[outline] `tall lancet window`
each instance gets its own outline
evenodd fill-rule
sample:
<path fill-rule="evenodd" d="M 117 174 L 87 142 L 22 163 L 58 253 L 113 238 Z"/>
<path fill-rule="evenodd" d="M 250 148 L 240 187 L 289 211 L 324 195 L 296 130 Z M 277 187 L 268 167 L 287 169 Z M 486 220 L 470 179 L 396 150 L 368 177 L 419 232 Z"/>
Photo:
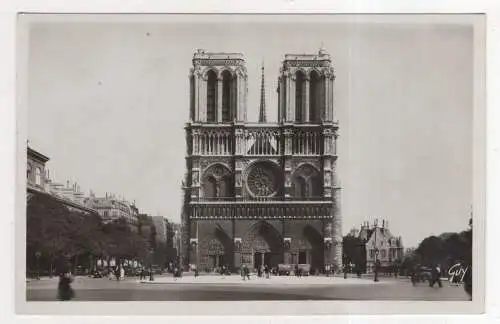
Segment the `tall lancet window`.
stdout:
<path fill-rule="evenodd" d="M 35 170 L 35 181 L 36 185 L 40 185 L 42 184 L 41 177 L 41 169 L 37 167 Z"/>
<path fill-rule="evenodd" d="M 226 70 L 222 74 L 222 83 L 223 81 L 222 88 L 222 121 L 225 122 L 229 122 L 231 119 L 231 89 L 232 77 L 230 72 Z"/>
<path fill-rule="evenodd" d="M 197 89 L 195 89 L 195 77 L 196 76 L 192 75 L 190 77 L 190 118 L 191 120 L 195 120 L 195 105 L 196 107 L 195 98 L 195 91 L 197 91 Z"/>
<path fill-rule="evenodd" d="M 310 100 L 309 113 L 309 122 L 315 123 L 320 121 L 320 117 L 321 105 L 322 102 L 321 97 L 322 89 L 324 89 L 323 82 L 322 78 L 318 74 L 316 71 L 312 71 L 310 75 L 310 91 L 309 96 Z"/>
<path fill-rule="evenodd" d="M 216 114 L 217 106 L 217 76 L 214 71 L 210 70 L 207 74 L 207 122 L 216 122 L 217 118 Z"/>
<path fill-rule="evenodd" d="M 298 122 L 302 122 L 303 120 L 304 92 L 304 82 L 305 78 L 304 74 L 300 71 L 299 70 L 296 74 L 296 84 L 295 109 L 295 121 Z"/>

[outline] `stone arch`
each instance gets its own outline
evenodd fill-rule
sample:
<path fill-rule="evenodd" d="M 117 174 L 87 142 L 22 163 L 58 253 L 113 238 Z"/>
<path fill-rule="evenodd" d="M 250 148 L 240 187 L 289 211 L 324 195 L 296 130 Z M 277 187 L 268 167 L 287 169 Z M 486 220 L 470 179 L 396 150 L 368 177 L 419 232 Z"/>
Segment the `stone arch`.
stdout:
<path fill-rule="evenodd" d="M 202 252 L 200 263 L 203 268 L 208 271 L 212 271 L 215 268 L 224 266 L 229 267 L 233 265 L 232 240 L 220 225 L 217 225 L 212 232 L 208 234 L 202 242 L 200 242 L 200 249 Z"/>
<path fill-rule="evenodd" d="M 292 176 L 292 192 L 294 197 L 301 198 L 311 198 L 320 197 L 322 193 L 321 173 L 312 165 L 308 163 L 303 163 L 295 170 Z"/>
<path fill-rule="evenodd" d="M 226 197 L 230 197 L 232 194 L 232 175 L 230 169 L 222 163 L 216 163 L 207 167 L 203 174 L 202 183 L 203 193 L 203 197 L 209 198 Z"/>
<path fill-rule="evenodd" d="M 230 77 L 234 77 L 236 73 L 236 71 L 231 67 L 223 67 L 218 70 L 218 78 L 221 79 L 222 79 L 224 74 L 227 73 L 228 73 Z"/>
<path fill-rule="evenodd" d="M 242 246 L 241 250 L 242 256 L 242 263 L 247 265 L 252 268 L 260 261 L 258 257 L 262 257 L 262 261 L 263 261 L 272 268 L 283 262 L 283 242 L 282 237 L 277 229 L 266 221 L 258 221 L 250 226 L 245 235 L 242 241 Z"/>
<path fill-rule="evenodd" d="M 206 117 L 208 122 L 217 122 L 217 99 L 218 101 L 217 94 L 217 73 L 213 69 L 209 69 L 206 73 L 207 79 L 207 113 Z"/>
<path fill-rule="evenodd" d="M 311 269 L 315 269 L 319 270 L 323 268 L 324 264 L 324 249 L 323 236 L 319 233 L 320 232 L 308 223 L 303 230 L 303 236 L 307 242 L 307 246 L 309 257 L 308 261 L 311 266 Z"/>
<path fill-rule="evenodd" d="M 323 77 L 324 75 L 324 71 L 315 67 L 313 67 L 307 72 L 309 72 L 308 74 L 309 78 L 314 71 L 319 77 Z"/>

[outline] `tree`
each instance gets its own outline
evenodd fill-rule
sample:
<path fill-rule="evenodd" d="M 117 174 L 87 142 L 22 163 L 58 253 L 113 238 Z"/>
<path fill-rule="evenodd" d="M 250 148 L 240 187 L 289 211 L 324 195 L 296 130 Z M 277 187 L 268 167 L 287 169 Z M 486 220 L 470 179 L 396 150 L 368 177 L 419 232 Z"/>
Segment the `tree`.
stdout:
<path fill-rule="evenodd" d="M 431 236 L 424 239 L 419 245 L 416 251 L 421 257 L 423 263 L 430 265 L 436 264 L 442 262 L 445 254 L 442 240 L 438 237 L 434 236 Z"/>
<path fill-rule="evenodd" d="M 343 259 L 345 264 L 352 263 L 356 265 L 356 268 L 362 272 L 366 272 L 366 253 L 365 242 L 359 238 L 351 235 L 343 236 Z"/>

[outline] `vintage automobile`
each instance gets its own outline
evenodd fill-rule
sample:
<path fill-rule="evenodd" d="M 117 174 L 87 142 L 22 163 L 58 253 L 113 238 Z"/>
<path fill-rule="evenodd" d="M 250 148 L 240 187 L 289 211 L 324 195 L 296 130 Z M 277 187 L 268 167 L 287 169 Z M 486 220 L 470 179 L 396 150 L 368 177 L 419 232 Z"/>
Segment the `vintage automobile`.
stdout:
<path fill-rule="evenodd" d="M 283 275 L 289 276 L 293 271 L 293 265 L 289 264 L 278 264 L 278 275 L 281 276 L 285 276 Z"/>
<path fill-rule="evenodd" d="M 311 272 L 311 268 L 310 264 L 299 264 L 298 267 L 301 276 L 309 276 L 310 272 Z"/>
<path fill-rule="evenodd" d="M 413 284 L 414 285 L 421 282 L 429 282 L 432 278 L 432 269 L 431 267 L 423 266 L 418 266 L 412 275 L 411 279 Z"/>

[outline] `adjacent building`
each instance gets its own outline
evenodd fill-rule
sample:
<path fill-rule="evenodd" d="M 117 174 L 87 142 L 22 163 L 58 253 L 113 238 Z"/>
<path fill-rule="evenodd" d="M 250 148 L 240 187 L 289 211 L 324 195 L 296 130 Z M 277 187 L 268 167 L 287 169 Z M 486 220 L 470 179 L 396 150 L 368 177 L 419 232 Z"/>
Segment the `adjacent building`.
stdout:
<path fill-rule="evenodd" d="M 196 265 L 202 271 L 225 265 L 235 270 L 244 264 L 253 269 L 264 264 L 274 267 L 280 264 L 309 264 L 313 270 L 321 270 L 328 264 L 340 269 L 342 264 L 340 190 L 337 174 L 337 153 L 336 148 L 338 125 L 334 115 L 333 90 L 335 77 L 330 55 L 323 49 L 314 54 L 285 54 L 278 77 L 278 123 L 267 122 L 266 111 L 264 66 L 262 70 L 259 122 L 248 122 L 247 117 L 247 74 L 245 57 L 239 53 L 210 53 L 199 49 L 192 58 L 193 66 L 190 72 L 190 119 L 185 126 L 187 149 L 185 178 L 183 182 L 184 198 L 182 217 L 182 257 L 184 266 Z"/>
<path fill-rule="evenodd" d="M 155 238 L 156 242 L 159 242 L 166 245 L 167 241 L 167 226 L 168 222 L 167 219 L 162 216 L 152 216 L 152 221 L 155 227 L 156 232 L 156 236 Z"/>
<path fill-rule="evenodd" d="M 46 168 L 46 164 L 50 158 L 28 146 L 27 149 L 27 198 L 28 204 L 32 195 L 46 195 L 66 206 L 70 210 L 79 212 L 87 215 L 92 214 L 97 214 L 97 211 L 93 208 L 86 205 L 84 201 L 85 200 L 85 196 L 80 190 L 79 186 L 75 183 L 70 185 L 69 180 L 65 186 L 62 184 L 56 183 L 51 180 L 49 172 Z"/>
<path fill-rule="evenodd" d="M 378 259 L 381 268 L 386 268 L 392 266 L 394 263 L 403 259 L 404 249 L 401 236 L 394 236 L 390 231 L 388 227 L 388 221 L 382 220 L 381 226 L 379 225 L 378 220 L 375 220 L 372 226 L 367 222 L 363 223 L 359 231 L 359 238 L 365 243 L 366 257 L 366 268 L 369 273 L 373 272 Z"/>
<path fill-rule="evenodd" d="M 116 197 L 116 195 L 106 193 L 105 197 L 97 197 L 91 192 L 89 197 L 84 200 L 86 205 L 96 210 L 105 224 L 122 218 L 126 220 L 132 230 L 136 231 L 138 224 L 138 210 L 134 203 L 130 203 L 129 201 Z"/>

